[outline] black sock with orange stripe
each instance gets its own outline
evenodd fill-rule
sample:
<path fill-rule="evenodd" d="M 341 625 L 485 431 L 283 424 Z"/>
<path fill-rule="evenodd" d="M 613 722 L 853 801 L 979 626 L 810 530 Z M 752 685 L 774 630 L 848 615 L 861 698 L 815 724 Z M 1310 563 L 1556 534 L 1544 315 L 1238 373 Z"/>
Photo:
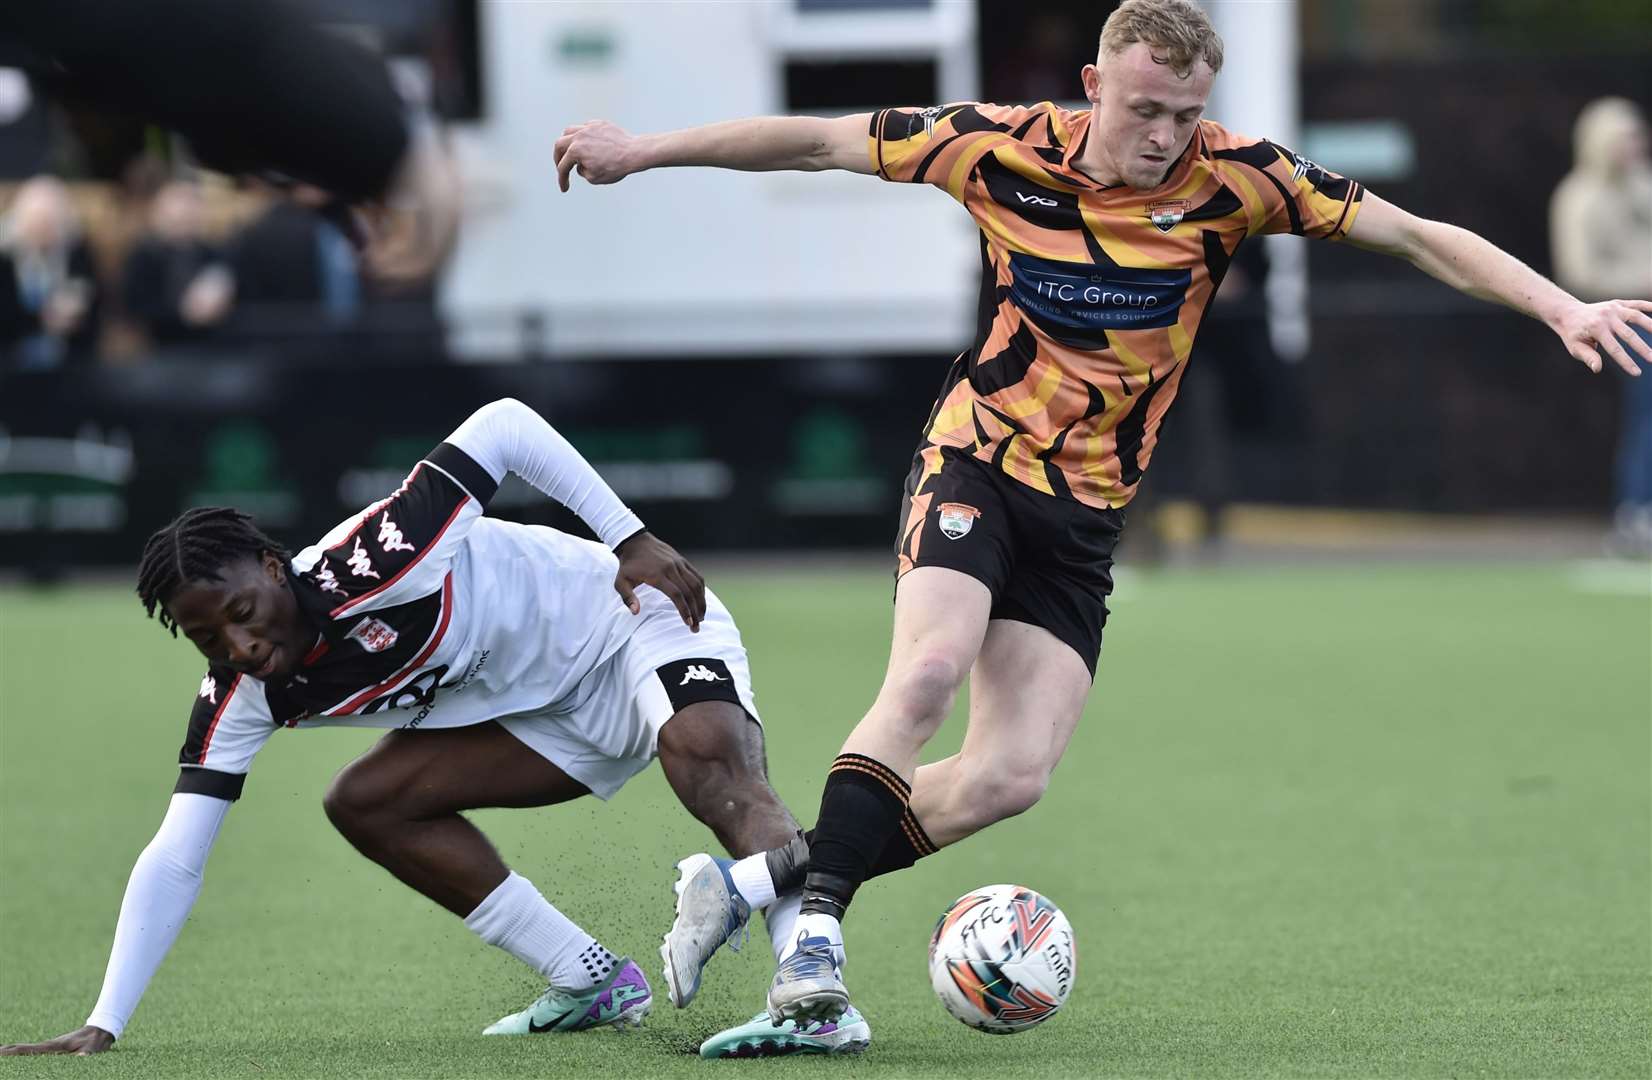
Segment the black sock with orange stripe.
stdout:
<path fill-rule="evenodd" d="M 900 828 L 890 838 L 866 874 L 868 880 L 911 867 L 921 858 L 935 853 L 938 849 L 908 805 L 902 816 Z M 783 893 L 802 888 L 810 865 L 810 852 L 817 832 L 813 829 L 800 833 L 785 846 L 766 852 L 767 864 L 774 890 Z"/>
<path fill-rule="evenodd" d="M 858 886 L 867 879 L 892 838 L 903 833 L 902 820 L 908 811 L 910 787 L 895 771 L 868 756 L 844 753 L 834 761 L 825 783 L 819 817 L 810 849 L 809 870 L 805 878 L 802 913 L 825 913 L 841 920 Z"/>

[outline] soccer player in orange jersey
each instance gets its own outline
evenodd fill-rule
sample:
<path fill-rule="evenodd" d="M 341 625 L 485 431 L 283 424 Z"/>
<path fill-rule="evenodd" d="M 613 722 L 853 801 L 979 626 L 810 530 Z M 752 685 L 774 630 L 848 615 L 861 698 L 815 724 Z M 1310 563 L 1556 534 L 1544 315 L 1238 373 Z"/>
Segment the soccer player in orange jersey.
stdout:
<path fill-rule="evenodd" d="M 777 877 L 807 865 L 798 947 L 782 965 L 768 997 L 772 1020 L 834 1017 L 846 1009 L 840 921 L 859 883 L 1033 806 L 1067 745 L 1091 688 L 1107 610 L 1112 550 L 1191 351 L 1198 325 L 1238 246 L 1254 235 L 1285 232 L 1340 241 L 1402 258 L 1457 289 L 1544 321 L 1574 358 L 1598 373 L 1605 359 L 1636 375 L 1652 350 L 1634 329 L 1652 329 L 1652 302 L 1583 303 L 1479 236 L 1448 224 L 1419 218 L 1272 142 L 1235 134 L 1201 116 L 1224 55 L 1206 15 L 1188 0 L 1128 0 L 1105 22 L 1096 62 L 1081 71 L 1088 109 L 960 104 L 829 118 L 779 117 L 739 120 L 660 135 L 634 136 L 603 120 L 568 127 L 554 147 L 563 190 L 573 172 L 598 185 L 661 166 L 699 165 L 748 170 L 843 170 L 943 188 L 979 225 L 983 268 L 976 339 L 952 367 L 912 464 L 897 537 L 898 575 L 891 654 L 881 691 L 831 767 L 806 859 L 775 852 L 768 862 Z M 960 754 L 918 768 L 919 751 L 942 723 L 966 674 L 972 689 L 968 731 Z M 724 889 L 683 881 L 677 922 L 714 920 L 687 907 L 687 898 L 738 891 L 732 872 Z"/>

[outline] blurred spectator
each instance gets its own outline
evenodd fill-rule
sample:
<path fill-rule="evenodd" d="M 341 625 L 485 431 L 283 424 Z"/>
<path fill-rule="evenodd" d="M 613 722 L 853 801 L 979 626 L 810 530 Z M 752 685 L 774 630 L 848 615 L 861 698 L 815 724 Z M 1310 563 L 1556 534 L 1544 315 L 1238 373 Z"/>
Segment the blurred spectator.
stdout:
<path fill-rule="evenodd" d="M 1582 109 L 1574 128 L 1574 166 L 1555 191 L 1550 206 L 1551 241 L 1556 281 L 1582 299 L 1592 301 L 1613 298 L 1652 299 L 1652 155 L 1645 118 L 1637 106 L 1623 98 L 1601 98 Z M 1628 380 L 1616 464 L 1614 545 L 1625 553 L 1652 557 L 1652 373 Z"/>
<path fill-rule="evenodd" d="M 228 173 L 278 175 L 326 192 L 324 211 L 365 245 L 363 256 L 382 280 L 420 282 L 432 277 L 452 247 L 459 216 L 458 176 L 450 152 L 431 123 L 408 115 L 378 56 L 313 24 L 308 7 L 275 0 L 243 5 L 211 0 L 150 0 L 142 5 L 108 0 L 53 0 L 49 3 L 0 4 L 0 61 L 27 71 L 36 84 L 59 98 L 135 115 L 185 135 L 199 160 Z"/>
<path fill-rule="evenodd" d="M 1137 535 L 1132 542 L 1132 558 L 1138 563 L 1160 563 L 1170 558 L 1172 542 L 1193 541 L 1199 558 L 1217 560 L 1224 555 L 1228 510 L 1233 499 L 1237 457 L 1246 439 L 1284 436 L 1292 414 L 1277 404 L 1286 387 L 1280 362 L 1271 342 L 1265 291 L 1269 267 L 1266 244 L 1254 241 L 1239 246 L 1207 313 L 1173 408 L 1167 415 L 1153 457 L 1155 476 L 1143 480 L 1129 510 Z M 1172 527 L 1170 499 L 1188 499 L 1198 509 L 1191 530 Z"/>
<path fill-rule="evenodd" d="M 1188 396 L 1176 438 L 1186 443 L 1190 492 L 1201 511 L 1202 542 L 1206 555 L 1218 556 L 1225 537 L 1226 513 L 1233 494 L 1233 459 L 1238 438 L 1270 432 L 1275 426 L 1269 409 L 1279 399 L 1279 361 L 1271 342 L 1265 293 L 1269 265 L 1264 242 L 1241 243 L 1207 314 L 1186 378 Z"/>
<path fill-rule="evenodd" d="M 212 333 L 229 315 L 235 296 L 235 280 L 224 254 L 206 238 L 202 191 L 194 180 L 173 180 L 162 185 L 151 201 L 147 231 L 127 255 L 123 275 L 123 296 L 127 315 L 140 324 L 152 344 L 164 347 L 196 342 Z"/>
<path fill-rule="evenodd" d="M 24 370 L 41 370 L 91 358 L 96 340 L 98 290 L 90 254 L 80 235 L 80 225 L 66 185 L 54 177 L 37 176 L 19 185 L 0 233 L 0 341 L 10 354 L 12 366 Z"/>
<path fill-rule="evenodd" d="M 296 201 L 274 198 L 264 213 L 248 224 L 235 240 L 233 262 L 239 308 L 235 322 L 238 333 L 255 338 L 280 339 L 351 327 L 358 321 L 363 301 L 363 282 L 355 251 L 343 232 L 331 220 L 308 213 Z"/>

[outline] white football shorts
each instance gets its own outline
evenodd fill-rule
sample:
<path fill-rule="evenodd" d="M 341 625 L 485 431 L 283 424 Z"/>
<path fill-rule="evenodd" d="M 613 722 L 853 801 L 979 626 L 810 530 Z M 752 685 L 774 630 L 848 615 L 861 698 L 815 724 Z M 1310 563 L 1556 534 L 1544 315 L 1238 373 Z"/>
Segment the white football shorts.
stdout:
<path fill-rule="evenodd" d="M 697 634 L 684 623 L 674 604 L 659 591 L 644 585 L 636 590 L 640 624 L 619 651 L 585 677 L 569 696 L 543 709 L 501 718 L 497 721 L 517 738 L 603 799 L 608 799 L 657 755 L 659 729 L 679 710 L 700 701 L 720 700 L 739 705 L 752 720 L 761 724 L 754 702 L 747 656 L 731 614 L 708 588 L 706 592 L 706 612 Z"/>

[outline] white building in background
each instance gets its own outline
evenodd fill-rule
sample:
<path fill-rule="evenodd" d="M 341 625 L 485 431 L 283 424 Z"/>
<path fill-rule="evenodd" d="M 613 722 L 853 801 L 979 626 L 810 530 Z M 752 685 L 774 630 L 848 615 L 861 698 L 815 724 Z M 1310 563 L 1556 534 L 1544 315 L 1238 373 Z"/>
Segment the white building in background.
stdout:
<path fill-rule="evenodd" d="M 804 2 L 708 2 L 675 3 L 488 3 L 482 7 L 486 118 L 455 133 L 472 191 L 464 236 L 443 295 L 459 355 L 508 355 L 520 349 L 523 311 L 544 312 L 544 346 L 558 355 L 950 350 L 968 343 L 980 260 L 975 228 L 954 203 L 939 192 L 849 175 L 742 174 L 699 168 L 640 174 L 615 186 L 557 191 L 552 145 L 566 124 L 602 117 L 634 131 L 660 131 L 718 120 L 785 111 L 783 74 L 786 58 L 899 56 L 934 59 L 938 100 L 970 99 L 977 94 L 974 0 L 939 0 L 926 7 L 817 13 Z M 933 103 L 866 101 L 861 107 Z"/>
<path fill-rule="evenodd" d="M 854 102 L 837 113 L 979 98 L 975 0 L 902 0 L 879 9 L 811 0 L 630 0 L 542 2 L 489 1 L 481 5 L 485 119 L 454 132 L 471 190 L 464 237 L 442 295 L 458 356 L 516 355 L 526 341 L 552 355 L 719 355 L 790 352 L 946 352 L 966 346 L 973 326 L 980 263 L 976 230 L 967 215 L 940 192 L 843 174 L 743 174 L 705 168 L 642 173 L 614 186 L 557 191 L 552 146 L 565 125 L 601 117 L 639 133 L 786 111 L 784 72 L 788 60 L 900 58 L 934 63 L 932 100 Z M 1293 144 L 1297 129 L 1296 1 L 1207 3 L 1229 49 L 1210 114 L 1235 129 Z M 1276 246 L 1270 287 L 1276 336 L 1288 356 L 1306 348 L 1305 254 L 1299 241 Z"/>

